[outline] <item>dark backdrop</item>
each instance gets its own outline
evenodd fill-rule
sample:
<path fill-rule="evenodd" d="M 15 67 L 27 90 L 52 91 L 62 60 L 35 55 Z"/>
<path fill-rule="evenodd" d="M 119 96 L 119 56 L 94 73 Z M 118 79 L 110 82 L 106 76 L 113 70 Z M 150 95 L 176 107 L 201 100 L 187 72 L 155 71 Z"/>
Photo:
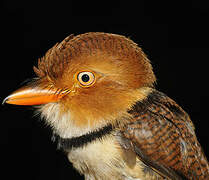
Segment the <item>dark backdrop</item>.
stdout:
<path fill-rule="evenodd" d="M 9 0 L 2 3 L 1 10 L 1 45 L 1 74 L 0 78 L 1 82 L 1 100 L 14 90 L 20 86 L 22 82 L 28 78 L 35 77 L 31 67 L 37 64 L 36 60 L 40 57 L 57 42 L 61 41 L 70 34 L 78 34 L 91 31 L 98 31 L 116 33 L 124 35 L 129 37 L 141 46 L 152 62 L 157 78 L 157 88 L 164 92 L 178 102 L 190 115 L 196 127 L 196 131 L 198 138 L 208 158 L 209 156 L 209 133 L 208 102 L 209 98 L 208 91 L 208 73 L 209 47 L 208 43 L 209 39 L 209 7 L 206 2 L 197 0 L 185 1 L 169 1 L 165 2 L 153 1 L 124 1 L 118 2 L 98 1 L 93 3 L 92 1 L 77 1 L 65 3 L 60 1 L 28 1 L 24 3 Z M 82 179 L 82 177 L 74 170 L 64 154 L 56 150 L 56 146 L 50 141 L 51 132 L 38 117 L 34 117 L 32 107 L 23 107 L 17 106 L 5 105 L 1 107 L 1 137 L 1 172 L 9 178 L 14 177 L 24 179 L 35 179 L 39 180 L 48 179 Z"/>

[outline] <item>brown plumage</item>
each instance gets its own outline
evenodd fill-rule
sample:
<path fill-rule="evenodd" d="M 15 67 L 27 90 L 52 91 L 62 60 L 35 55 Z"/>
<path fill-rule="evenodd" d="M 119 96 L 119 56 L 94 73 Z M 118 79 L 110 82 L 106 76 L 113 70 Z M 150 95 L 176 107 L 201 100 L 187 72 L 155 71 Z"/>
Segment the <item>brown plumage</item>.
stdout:
<path fill-rule="evenodd" d="M 84 175 L 87 180 L 95 180 L 100 179 L 104 180 L 113 179 L 124 180 L 173 179 L 177 180 L 184 179 L 209 179 L 209 166 L 206 158 L 197 140 L 193 124 L 186 112 L 173 101 L 164 94 L 154 89 L 154 83 L 156 79 L 149 61 L 141 49 L 134 42 L 129 39 L 119 35 L 104 33 L 88 33 L 75 36 L 71 35 L 50 49 L 43 58 L 39 59 L 38 65 L 34 70 L 38 78 L 28 85 L 13 93 L 5 99 L 5 103 L 24 105 L 39 105 L 39 111 L 41 115 L 52 128 L 54 133 L 53 140 L 58 143 L 58 148 L 62 149 L 67 152 L 69 159 L 77 170 Z"/>
<path fill-rule="evenodd" d="M 193 124 L 187 114 L 172 100 L 162 93 L 155 91 L 153 91 L 144 102 L 140 102 L 129 112 L 135 116 L 125 127 L 122 133 L 127 139 L 131 140 L 134 149 L 139 155 L 145 163 L 149 165 L 160 174 L 163 173 L 167 177 L 173 179 L 178 179 L 177 174 L 182 175 L 189 179 L 205 179 L 209 178 L 209 168 L 208 163 L 196 138 Z M 176 171 L 177 175 L 172 175 Z"/>

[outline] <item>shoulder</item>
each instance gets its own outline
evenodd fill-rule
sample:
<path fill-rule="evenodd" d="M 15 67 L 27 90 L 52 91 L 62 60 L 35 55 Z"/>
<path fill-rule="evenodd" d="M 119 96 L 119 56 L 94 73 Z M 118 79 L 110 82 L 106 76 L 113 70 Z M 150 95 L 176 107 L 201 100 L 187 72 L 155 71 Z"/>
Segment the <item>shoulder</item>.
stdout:
<path fill-rule="evenodd" d="M 194 126 L 189 116 L 174 100 L 170 98 L 165 94 L 159 91 L 153 89 L 147 96 L 144 100 L 136 102 L 128 112 L 136 117 L 141 118 L 145 115 L 153 118 L 154 117 L 159 119 L 163 118 L 165 119 L 176 126 L 176 127 L 183 128 L 183 126 L 186 126 L 190 131 L 190 133 L 194 134 Z"/>

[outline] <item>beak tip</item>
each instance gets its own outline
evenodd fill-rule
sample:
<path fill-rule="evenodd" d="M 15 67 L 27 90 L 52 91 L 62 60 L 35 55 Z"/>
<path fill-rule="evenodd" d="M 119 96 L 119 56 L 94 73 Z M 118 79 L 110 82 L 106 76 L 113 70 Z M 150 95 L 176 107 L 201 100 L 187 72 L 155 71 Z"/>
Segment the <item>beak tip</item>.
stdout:
<path fill-rule="evenodd" d="M 3 104 L 7 103 L 8 97 L 7 97 L 2 101 L 2 105 L 5 105 Z"/>
<path fill-rule="evenodd" d="M 13 104 L 12 101 L 12 94 L 8 96 L 2 101 L 2 105 L 7 104 Z"/>

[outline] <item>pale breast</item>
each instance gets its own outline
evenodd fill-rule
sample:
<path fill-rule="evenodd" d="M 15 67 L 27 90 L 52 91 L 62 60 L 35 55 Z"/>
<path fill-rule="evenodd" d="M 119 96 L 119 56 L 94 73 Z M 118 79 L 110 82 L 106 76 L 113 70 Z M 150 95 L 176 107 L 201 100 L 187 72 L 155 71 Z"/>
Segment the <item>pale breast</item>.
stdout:
<path fill-rule="evenodd" d="M 114 135 L 109 135 L 101 139 L 93 142 L 89 144 L 82 148 L 78 148 L 71 150 L 68 154 L 68 158 L 70 162 L 72 162 L 74 167 L 82 174 L 84 174 L 86 179 L 93 180 L 144 180 L 153 179 L 148 176 L 144 174 L 144 167 L 143 163 L 139 160 L 133 151 L 127 150 L 122 149 Z"/>

